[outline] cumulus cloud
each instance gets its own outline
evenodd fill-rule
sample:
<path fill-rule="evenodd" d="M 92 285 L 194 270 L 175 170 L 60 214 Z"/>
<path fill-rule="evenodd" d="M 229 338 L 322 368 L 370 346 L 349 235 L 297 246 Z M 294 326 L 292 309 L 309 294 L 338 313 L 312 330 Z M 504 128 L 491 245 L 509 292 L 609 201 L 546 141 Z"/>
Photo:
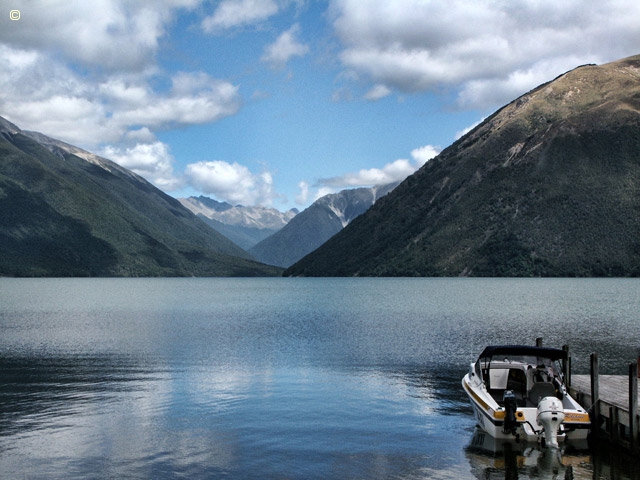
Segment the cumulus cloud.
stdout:
<path fill-rule="evenodd" d="M 157 141 L 152 143 L 138 144 L 133 147 L 124 149 L 111 146 L 105 147 L 101 153 L 101 155 L 140 175 L 162 189 L 168 191 L 172 191 L 180 188 L 183 184 L 182 180 L 178 177 L 174 175 L 173 166 L 174 160 L 167 145 L 161 142 Z"/>
<path fill-rule="evenodd" d="M 429 145 L 414 149 L 411 153 L 413 161 L 406 159 L 398 159 L 385 165 L 381 168 L 362 169 L 356 172 L 352 172 L 336 177 L 322 179 L 317 182 L 319 186 L 339 190 L 337 189 L 367 186 L 383 185 L 404 180 L 408 176 L 412 174 L 421 166 L 440 152 L 440 148 Z"/>
<path fill-rule="evenodd" d="M 151 129 L 161 129 L 177 125 L 187 125 L 211 122 L 236 113 L 241 108 L 238 87 L 228 82 L 213 78 L 201 72 L 177 73 L 168 79 L 173 86 L 168 92 L 158 92 L 151 87 L 154 76 L 137 74 L 111 73 L 101 79 L 81 77 L 77 72 L 42 53 L 0 45 L 0 63 L 8 67 L 0 70 L 0 108 L 11 120 L 23 128 L 37 131 L 89 149 L 102 145 L 134 140 L 149 142 L 153 136 Z"/>
<path fill-rule="evenodd" d="M 411 155 L 418 167 L 423 166 L 426 162 L 430 160 L 439 154 L 441 150 L 440 148 L 431 145 L 427 145 L 422 147 L 417 148 L 411 151 Z"/>
<path fill-rule="evenodd" d="M 270 206 L 276 196 L 273 191 L 273 179 L 271 173 L 266 171 L 255 175 L 244 165 L 217 160 L 215 161 L 203 161 L 186 165 L 185 176 L 191 185 L 204 193 L 227 201 L 234 204 Z"/>
<path fill-rule="evenodd" d="M 124 125 L 144 125 L 161 128 L 171 124 L 181 124 L 185 125 L 211 122 L 234 114 L 238 111 L 240 104 L 238 87 L 228 82 L 214 79 L 201 72 L 191 73 L 183 73 L 176 74 L 172 79 L 173 87 L 168 95 L 160 96 L 152 92 L 147 92 L 144 102 L 133 101 L 125 103 L 128 108 L 118 109 L 113 115 L 113 120 Z"/>
<path fill-rule="evenodd" d="M 204 181 L 195 168 L 190 178 L 174 172 L 175 161 L 167 145 L 157 140 L 155 132 L 176 127 L 213 122 L 237 113 L 241 106 L 239 86 L 198 71 L 167 73 L 157 67 L 155 57 L 167 27 L 175 18 L 179 10 L 197 7 L 203 0 L 97 0 L 93 2 L 67 2 L 52 0 L 45 7 L 25 0 L 15 0 L 11 7 L 21 10 L 24 22 L 4 22 L 0 34 L 0 104 L 0 112 L 22 128 L 37 131 L 96 152 L 139 174 L 164 190 L 171 191 L 184 186 L 187 180 Z M 269 172 L 256 175 L 240 175 L 239 192 L 230 191 L 229 200 L 266 202 L 271 198 L 272 180 Z M 232 14 L 231 4 L 252 9 L 252 15 L 259 15 L 270 2 L 225 2 L 220 3 L 221 12 Z"/>
<path fill-rule="evenodd" d="M 365 99 L 372 101 L 379 100 L 391 94 L 391 90 L 386 86 L 381 84 L 377 84 L 368 91 L 365 95 Z"/>
<path fill-rule="evenodd" d="M 360 78 L 369 78 L 373 84 L 409 93 L 447 88 L 461 89 L 459 103 L 461 107 L 475 108 L 504 103 L 534 86 L 582 63 L 601 63 L 637 53 L 637 23 L 630 20 L 640 18 L 640 3 L 632 0 L 586 4 L 579 0 L 557 2 L 553 0 L 526 1 L 469 2 L 465 0 L 440 1 L 436 0 L 397 0 L 393 2 L 381 2 L 377 0 L 333 0 L 330 7 L 334 29 L 343 46 L 340 59 L 346 70 L 356 72 Z M 610 40 L 611 32 L 617 32 L 615 45 Z"/>
<path fill-rule="evenodd" d="M 184 179 L 174 172 L 174 160 L 167 145 L 156 140 L 154 131 L 179 126 L 212 122 L 236 113 L 240 107 L 240 98 L 237 86 L 211 77 L 203 72 L 180 72 L 162 80 L 170 82 L 171 89 L 160 92 L 153 89 L 152 82 L 159 77 L 133 73 L 111 72 L 102 78 L 86 78 L 43 53 L 0 44 L 0 63 L 8 68 L 0 69 L 0 111 L 11 121 L 25 129 L 37 131 L 98 153 L 139 174 L 163 190 L 174 191 L 182 186 Z"/>
<path fill-rule="evenodd" d="M 301 57 L 305 55 L 309 52 L 309 47 L 298 40 L 298 36 L 301 28 L 296 24 L 286 31 L 282 33 L 274 43 L 267 46 L 261 60 L 262 61 L 269 64 L 272 68 L 279 69 L 284 67 L 290 59 L 297 56 Z"/>
<path fill-rule="evenodd" d="M 152 143 L 156 138 L 154 134 L 147 127 L 143 127 L 139 129 L 130 130 L 125 134 L 124 139 L 126 143 L 131 143 L 135 144 L 142 143 Z"/>
<path fill-rule="evenodd" d="M 165 34 L 165 28 L 177 9 L 194 7 L 200 0 L 141 0 L 134 2 L 123 0 L 95 0 L 90 2 L 53 0 L 44 3 L 27 0 L 14 0 L 10 6 L 21 11 L 24 21 L 9 22 L 0 31 L 0 42 L 19 48 L 33 49 L 60 54 L 77 63 L 92 67 L 96 66 L 113 71 L 141 71 L 151 65 L 161 37 Z"/>
<path fill-rule="evenodd" d="M 362 169 L 357 172 L 348 173 L 338 177 L 322 179 L 319 183 L 325 186 L 336 187 L 343 187 L 368 186 L 388 184 L 405 178 L 416 170 L 409 160 L 403 159 L 399 159 L 385 165 L 383 168 Z"/>
<path fill-rule="evenodd" d="M 304 181 L 300 181 L 298 185 L 300 192 L 295 198 L 296 204 L 301 205 L 303 205 L 307 203 L 309 196 L 309 186 L 308 182 Z"/>
<path fill-rule="evenodd" d="M 96 92 L 95 86 L 78 77 L 72 70 L 52 60 L 44 54 L 0 44 L 0 63 L 4 68 L 0 69 L 0 111 L 22 128 L 39 131 L 74 144 L 88 146 L 87 137 L 93 136 L 109 141 L 115 141 L 124 133 L 119 126 L 107 121 L 107 110 L 103 104 L 95 99 Z"/>
<path fill-rule="evenodd" d="M 259 23 L 269 18 L 278 12 L 278 4 L 273 0 L 223 0 L 218 6 L 212 15 L 205 18 L 202 22 L 202 27 L 205 32 L 212 33 L 222 30 Z"/>

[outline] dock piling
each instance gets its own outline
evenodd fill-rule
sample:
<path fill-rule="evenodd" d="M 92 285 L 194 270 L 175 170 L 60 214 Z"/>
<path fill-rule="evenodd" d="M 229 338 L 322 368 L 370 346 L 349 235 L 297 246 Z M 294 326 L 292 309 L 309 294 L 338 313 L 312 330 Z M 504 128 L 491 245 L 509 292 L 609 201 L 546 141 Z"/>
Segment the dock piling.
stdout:
<path fill-rule="evenodd" d="M 600 375 L 599 368 L 599 355 L 593 352 L 590 356 L 590 375 L 572 375 L 571 368 L 571 359 L 568 345 L 562 347 L 567 353 L 567 361 L 563 368 L 565 383 L 571 396 L 577 400 L 590 415 L 591 423 L 591 434 L 595 437 L 600 437 L 612 444 L 623 448 L 635 453 L 640 453 L 640 423 L 638 399 L 640 395 L 638 391 L 640 371 L 640 353 L 637 360 L 629 364 L 628 375 Z M 544 339 L 540 337 L 536 339 L 536 346 L 541 347 Z"/>
<path fill-rule="evenodd" d="M 569 345 L 563 345 L 562 349 L 566 352 L 567 356 L 566 362 L 564 362 L 563 367 L 563 375 L 565 384 L 567 388 L 571 388 L 571 358 L 569 349 Z"/>
<path fill-rule="evenodd" d="M 629 364 L 629 423 L 631 447 L 634 448 L 638 447 L 638 417 L 637 419 L 638 411 L 638 362 Z"/>
<path fill-rule="evenodd" d="M 590 357 L 590 375 L 591 393 L 592 419 L 592 423 L 599 427 L 600 421 L 600 417 L 599 413 L 600 409 L 598 404 L 599 400 L 599 361 L 597 353 L 592 353 Z"/>
<path fill-rule="evenodd" d="M 638 401 L 638 367 L 636 362 L 629 364 L 628 375 L 600 375 L 598 354 L 593 353 L 591 357 L 591 370 L 590 375 L 573 375 L 570 394 L 579 401 L 582 406 L 590 412 L 591 422 L 591 432 L 594 437 L 599 437 L 615 445 L 636 453 L 640 452 L 639 428 L 640 424 Z"/>

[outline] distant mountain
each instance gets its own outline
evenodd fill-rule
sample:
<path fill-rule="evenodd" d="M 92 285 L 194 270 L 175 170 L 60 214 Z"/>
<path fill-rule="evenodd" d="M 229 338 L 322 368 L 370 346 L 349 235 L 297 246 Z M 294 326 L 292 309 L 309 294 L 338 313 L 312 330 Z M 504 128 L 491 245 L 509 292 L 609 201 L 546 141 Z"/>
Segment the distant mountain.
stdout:
<path fill-rule="evenodd" d="M 381 197 L 385 195 L 395 187 L 397 183 L 378 187 L 350 189 L 322 197 L 292 219 L 286 226 L 276 233 L 262 241 L 248 251 L 260 261 L 269 264 L 284 267 L 291 265 L 321 245 L 345 227 L 354 219 L 365 212 Z"/>
<path fill-rule="evenodd" d="M 640 276 L 640 55 L 600 66 L 582 66 L 538 87 L 502 108 L 423 167 L 327 243 L 286 271 L 284 275 L 362 276 Z"/>
<path fill-rule="evenodd" d="M 256 262 L 243 250 L 205 224 L 173 198 L 165 194 L 137 175 L 115 163 L 68 144 L 34 132 L 22 131 L 15 125 L 0 117 L 0 275 L 11 276 L 227 276 L 275 275 L 279 271 Z"/>
<path fill-rule="evenodd" d="M 220 202 L 204 196 L 178 199 L 182 204 L 219 232 L 247 251 L 262 240 L 273 234 L 285 226 L 298 212 L 295 208 L 284 213 L 274 208 L 256 207 L 248 207 L 240 205 L 233 206 L 226 202 Z"/>

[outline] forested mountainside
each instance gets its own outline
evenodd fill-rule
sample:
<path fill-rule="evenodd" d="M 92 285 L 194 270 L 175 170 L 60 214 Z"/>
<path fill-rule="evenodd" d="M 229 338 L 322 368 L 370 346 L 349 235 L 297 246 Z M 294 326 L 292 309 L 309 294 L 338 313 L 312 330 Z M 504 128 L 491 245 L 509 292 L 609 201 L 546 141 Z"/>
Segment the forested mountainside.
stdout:
<path fill-rule="evenodd" d="M 581 66 L 531 91 L 502 108 L 425 165 L 324 245 L 287 270 L 284 275 L 302 276 L 640 276 L 640 55 L 603 65 Z"/>
<path fill-rule="evenodd" d="M 11 276 L 244 276 L 279 274 L 280 270 L 257 263 L 243 250 L 205 224 L 176 200 L 162 192 L 140 177 L 112 162 L 75 147 L 37 133 L 24 131 L 0 117 L 0 275 Z"/>

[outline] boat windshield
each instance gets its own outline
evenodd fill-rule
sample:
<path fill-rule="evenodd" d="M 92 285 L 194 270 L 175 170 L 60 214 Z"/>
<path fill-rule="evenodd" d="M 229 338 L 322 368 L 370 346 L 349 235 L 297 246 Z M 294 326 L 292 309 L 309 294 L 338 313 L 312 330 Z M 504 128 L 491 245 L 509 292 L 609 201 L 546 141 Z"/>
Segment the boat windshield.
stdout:
<path fill-rule="evenodd" d="M 481 357 L 478 361 L 475 368 L 476 372 L 480 374 L 481 378 L 487 378 L 489 370 L 504 369 L 514 369 L 523 370 L 525 373 L 534 375 L 537 373 L 542 378 L 542 372 L 544 372 L 544 378 L 550 380 L 557 377 L 563 381 L 563 366 L 560 359 L 545 356 L 519 352 L 494 352 L 497 354 Z"/>
<path fill-rule="evenodd" d="M 482 368 L 488 368 L 492 364 L 506 364 L 544 366 L 553 366 L 555 362 L 565 361 L 567 357 L 567 353 L 562 350 L 538 347 L 526 346 L 491 346 L 485 348 L 478 360 Z"/>
<path fill-rule="evenodd" d="M 543 366 L 548 367 L 553 366 L 554 362 L 553 360 L 549 358 L 525 355 L 509 355 L 507 356 L 502 356 L 494 357 L 489 359 L 489 363 L 494 364 L 494 365 L 500 363 L 510 365 L 522 365 Z"/>

